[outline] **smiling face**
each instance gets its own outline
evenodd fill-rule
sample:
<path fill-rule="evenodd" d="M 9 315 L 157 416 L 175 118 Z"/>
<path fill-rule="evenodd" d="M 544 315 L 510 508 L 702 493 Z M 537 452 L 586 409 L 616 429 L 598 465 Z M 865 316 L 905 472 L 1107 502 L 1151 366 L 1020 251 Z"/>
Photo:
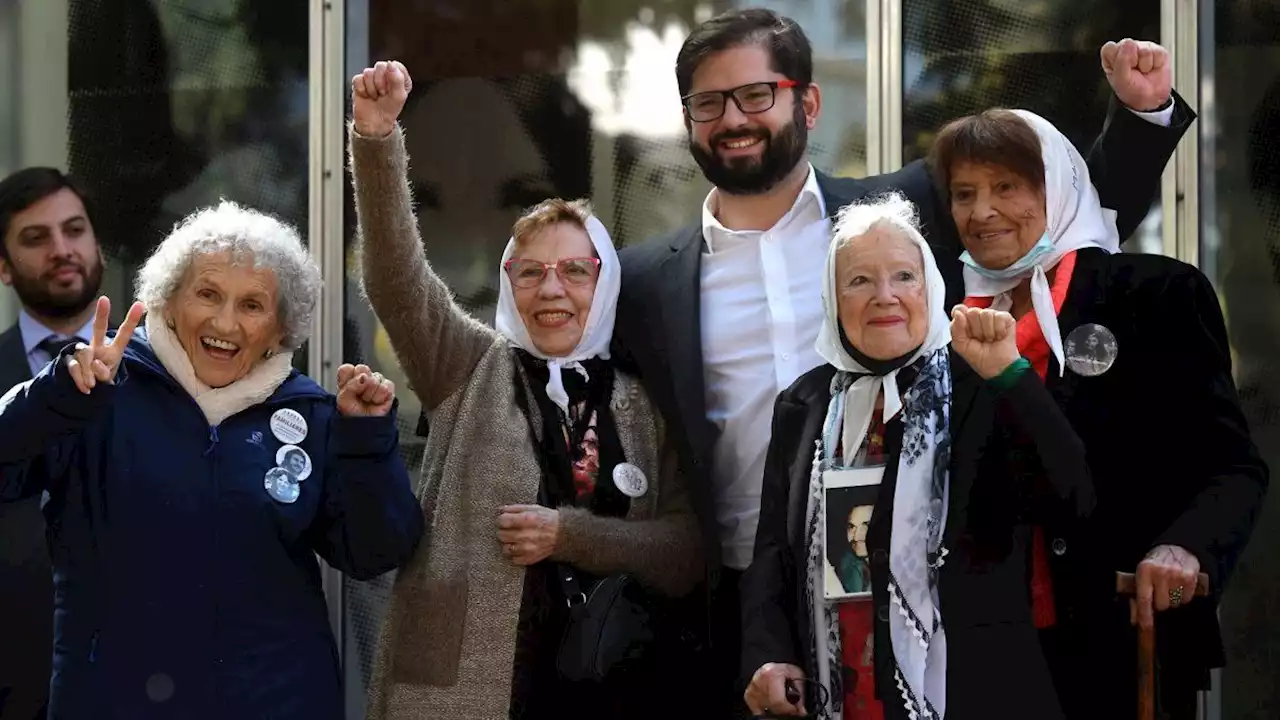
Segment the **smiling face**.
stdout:
<path fill-rule="evenodd" d="M 286 455 L 284 463 L 284 467 L 292 473 L 296 477 L 301 475 L 305 472 L 307 461 L 301 452 L 295 450 Z"/>
<path fill-rule="evenodd" d="M 761 112 L 743 113 L 732 99 L 724 99 L 724 114 L 716 120 L 693 122 L 686 107 L 686 122 L 690 151 L 710 182 L 724 192 L 747 195 L 768 192 L 789 174 L 803 159 L 806 151 L 808 130 L 816 123 L 820 104 L 818 86 L 814 84 L 804 89 L 779 88 L 775 90 L 772 108 Z M 772 70 L 768 51 L 756 45 L 745 45 L 727 49 L 708 57 L 693 74 L 689 94 L 724 91 L 755 83 L 789 80 L 785 76 Z M 760 98 L 748 97 L 743 107 L 767 106 L 768 88 L 762 88 Z M 704 96 L 705 100 L 694 97 L 688 101 L 696 111 L 701 102 L 716 102 L 713 96 Z"/>
<path fill-rule="evenodd" d="M 851 345 L 872 359 L 889 360 L 900 357 L 922 345 L 928 330 L 926 287 L 921 252 L 915 244 L 895 231 L 874 225 L 865 235 L 849 239 L 849 244 L 837 251 L 835 274 L 839 321 Z"/>
<path fill-rule="evenodd" d="M 556 270 L 547 270 L 540 283 L 531 287 L 512 286 L 516 307 L 534 345 L 539 351 L 553 357 L 567 356 L 579 343 L 586 328 L 596 288 L 596 277 L 581 276 L 576 266 L 564 268 L 575 275 L 563 279 Z M 542 228 L 517 243 L 512 259 L 531 260 L 551 265 L 570 258 L 594 258 L 595 252 L 590 237 L 584 228 L 570 222 L 558 222 Z"/>
<path fill-rule="evenodd" d="M 211 387 L 223 387 L 244 377 L 266 356 L 268 350 L 278 350 L 284 336 L 278 305 L 276 276 L 271 270 L 251 268 L 247 263 L 233 263 L 229 252 L 196 256 L 177 291 L 167 304 L 167 312 L 177 336 L 192 363 L 197 379 Z"/>
<path fill-rule="evenodd" d="M 1046 229 L 1046 206 L 1043 188 L 1009 168 L 989 163 L 958 161 L 950 169 L 951 212 L 965 248 L 979 265 L 989 269 L 1002 269 L 1010 266 L 1029 252 L 1042 237 Z"/>

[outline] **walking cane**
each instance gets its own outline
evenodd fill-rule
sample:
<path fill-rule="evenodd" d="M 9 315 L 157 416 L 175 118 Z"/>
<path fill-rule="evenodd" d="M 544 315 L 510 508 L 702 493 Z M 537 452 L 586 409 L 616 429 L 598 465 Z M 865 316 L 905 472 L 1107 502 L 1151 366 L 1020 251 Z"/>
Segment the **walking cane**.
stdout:
<path fill-rule="evenodd" d="M 1138 626 L 1138 720 L 1156 720 L 1157 699 L 1156 694 L 1157 677 L 1154 627 L 1146 628 Z M 1132 573 L 1116 572 L 1116 586 L 1118 595 L 1131 597 L 1136 596 L 1136 576 Z M 1199 573 L 1192 598 L 1206 596 L 1208 592 L 1209 579 L 1207 573 Z"/>

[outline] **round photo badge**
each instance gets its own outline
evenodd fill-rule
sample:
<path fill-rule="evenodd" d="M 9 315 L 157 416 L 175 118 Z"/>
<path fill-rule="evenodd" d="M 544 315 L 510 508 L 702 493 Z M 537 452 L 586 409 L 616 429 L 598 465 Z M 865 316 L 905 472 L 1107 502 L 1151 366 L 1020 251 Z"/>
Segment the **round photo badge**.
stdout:
<path fill-rule="evenodd" d="M 296 482 L 304 481 L 312 473 L 312 463 L 306 451 L 296 445 L 283 445 L 278 449 L 275 457 L 277 465 L 289 473 Z"/>
<path fill-rule="evenodd" d="M 1102 324 L 1088 323 L 1074 328 L 1065 339 L 1064 354 L 1067 367 L 1081 376 L 1094 377 L 1101 375 L 1110 369 L 1118 356 L 1118 345 L 1114 334 Z"/>
<path fill-rule="evenodd" d="M 643 471 L 633 464 L 624 462 L 616 465 L 613 470 L 612 478 L 616 487 L 624 494 L 632 498 L 642 497 L 647 491 L 647 479 Z"/>
<path fill-rule="evenodd" d="M 300 495 L 300 486 L 284 468 L 276 467 L 267 472 L 264 479 L 265 488 L 270 496 L 278 502 L 289 504 L 294 503 Z"/>
<path fill-rule="evenodd" d="M 270 419 L 270 428 L 274 436 L 282 443 L 289 445 L 296 445 L 302 442 L 307 435 L 308 431 L 307 423 L 301 414 L 293 409 L 283 408 L 273 413 Z"/>

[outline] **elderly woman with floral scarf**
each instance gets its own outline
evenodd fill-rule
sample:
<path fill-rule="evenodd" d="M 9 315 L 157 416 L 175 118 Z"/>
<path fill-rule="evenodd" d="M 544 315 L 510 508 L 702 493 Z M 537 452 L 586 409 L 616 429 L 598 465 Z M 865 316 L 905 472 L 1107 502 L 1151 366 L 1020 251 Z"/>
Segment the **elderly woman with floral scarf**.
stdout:
<path fill-rule="evenodd" d="M 944 283 L 917 223 L 914 206 L 898 195 L 845 207 L 836 221 L 825 280 L 826 319 L 817 347 L 828 363 L 804 375 L 777 398 L 754 559 L 743 580 L 744 672 L 751 678 L 745 697 L 753 713 L 867 720 L 886 718 L 973 720 L 1062 717 L 1031 621 L 1026 572 L 1029 537 L 1023 500 L 1028 490 L 1008 453 L 1017 437 L 1030 437 L 1034 449 L 1021 458 L 1044 471 L 1062 514 L 1083 518 L 1092 510 L 1093 494 L 1080 443 L 1015 346 L 1012 319 L 1007 313 L 957 307 L 950 322 L 943 307 Z M 841 538 L 860 545 L 870 564 L 870 592 L 852 592 L 836 578 L 828 533 L 845 521 L 849 529 Z M 871 510 L 866 529 L 855 516 L 858 505 Z"/>
<path fill-rule="evenodd" d="M 583 203 L 551 199 L 540 204 L 517 220 L 503 258 L 496 330 L 465 315 L 427 262 L 412 211 L 403 134 L 396 120 L 410 89 L 408 72 L 398 63 L 381 62 L 353 78 L 352 170 L 361 239 L 365 290 L 425 408 L 433 414 L 419 496 L 428 529 L 421 545 L 396 578 L 369 692 L 368 718 L 625 718 L 647 712 L 663 697 L 612 675 L 597 683 L 565 675 L 557 655 L 571 615 L 597 582 L 619 574 L 631 575 L 657 599 L 685 595 L 703 576 L 700 535 L 656 412 L 635 378 L 614 370 L 607 361 L 620 280 L 618 259 L 605 228 Z M 567 568 L 584 594 L 573 593 L 560 579 Z"/>
<path fill-rule="evenodd" d="M 1195 689 L 1208 687 L 1209 670 L 1225 662 L 1215 607 L 1251 534 L 1269 475 L 1249 435 L 1232 379 L 1230 345 L 1214 288 L 1196 267 L 1158 255 L 1121 254 L 1113 212 L 1102 207 L 1082 156 L 1052 124 L 1029 111 L 996 109 L 954 121 L 939 133 L 931 159 L 941 189 L 947 193 L 964 248 L 966 305 L 1004 310 L 1017 319 L 1017 344 L 1084 443 L 1099 498 L 1095 517 L 1087 525 L 1042 506 L 1036 508 L 1031 589 L 1036 621 L 1070 718 L 1131 717 L 1136 711 L 1135 670 L 1137 663 L 1132 623 L 1150 627 L 1160 613 L 1159 651 L 1163 709 L 1177 719 L 1195 717 Z M 1132 605 L 1116 597 L 1116 572 L 1137 572 L 1137 599 Z M 1189 602 L 1199 590 L 1198 573 L 1208 574 L 1209 601 Z"/>

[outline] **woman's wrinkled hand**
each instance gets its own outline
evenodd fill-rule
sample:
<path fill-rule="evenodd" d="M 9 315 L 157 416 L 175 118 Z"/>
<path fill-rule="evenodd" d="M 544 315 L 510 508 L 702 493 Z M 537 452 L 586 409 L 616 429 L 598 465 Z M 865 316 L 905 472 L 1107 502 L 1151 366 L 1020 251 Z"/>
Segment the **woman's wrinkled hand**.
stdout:
<path fill-rule="evenodd" d="M 99 382 L 110 384 L 114 382 L 124 351 L 144 313 L 146 307 L 139 301 L 132 305 L 124 322 L 119 328 L 114 338 L 107 340 L 106 335 L 110 311 L 110 300 L 104 295 L 98 299 L 95 313 L 92 337 L 90 344 L 78 343 L 73 354 L 66 359 L 67 370 L 80 391 L 88 395 Z"/>
<path fill-rule="evenodd" d="M 786 698 L 786 684 L 788 680 L 795 680 L 799 686 L 804 679 L 804 673 L 802 669 L 794 665 L 778 663 L 766 663 L 755 672 L 747 689 L 744 694 L 744 700 L 753 715 L 802 716 L 806 714 L 803 699 L 794 704 Z"/>
<path fill-rule="evenodd" d="M 400 113 L 412 88 L 412 80 L 405 66 L 397 61 L 381 61 L 352 77 L 353 117 L 354 130 L 361 136 L 371 138 L 382 138 L 388 136 L 394 128 Z"/>
<path fill-rule="evenodd" d="M 1016 323 L 1013 317 L 1007 312 L 956 305 L 952 312 L 951 334 L 953 347 L 983 379 L 990 379 L 1000 374 L 1020 357 L 1016 342 Z"/>
<path fill-rule="evenodd" d="M 1181 547 L 1172 545 L 1160 545 L 1152 549 L 1138 566 L 1136 574 L 1136 596 L 1130 602 L 1131 622 L 1150 629 L 1154 624 L 1154 613 L 1177 607 L 1193 599 L 1196 594 L 1200 564 L 1193 554 Z"/>
<path fill-rule="evenodd" d="M 393 382 L 374 372 L 366 365 L 344 364 L 338 368 L 337 378 L 338 386 L 337 407 L 341 415 L 348 417 L 384 417 L 390 410 L 395 398 L 395 387 Z"/>
<path fill-rule="evenodd" d="M 1173 65 L 1168 50 L 1157 43 L 1126 38 L 1118 42 L 1107 42 L 1099 49 L 1102 68 L 1118 99 L 1128 108 L 1142 112 L 1154 111 L 1171 98 Z"/>
<path fill-rule="evenodd" d="M 498 537 L 502 545 L 504 555 L 515 565 L 525 566 L 532 565 L 549 557 L 556 547 L 559 531 L 559 512 L 539 505 L 512 505 L 500 508 L 498 519 Z"/>

